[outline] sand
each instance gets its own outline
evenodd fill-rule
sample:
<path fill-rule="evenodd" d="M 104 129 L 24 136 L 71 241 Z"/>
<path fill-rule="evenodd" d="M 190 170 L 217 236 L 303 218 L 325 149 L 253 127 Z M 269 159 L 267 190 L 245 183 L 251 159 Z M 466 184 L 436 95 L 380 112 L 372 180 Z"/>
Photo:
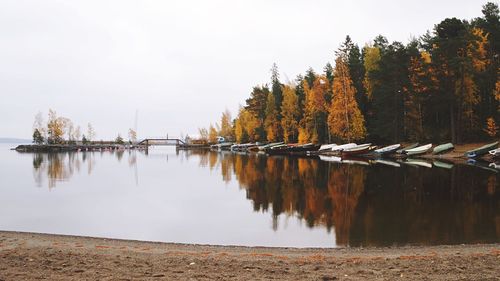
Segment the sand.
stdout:
<path fill-rule="evenodd" d="M 41 234 L 10 232 L 0 232 L 0 281 L 11 280 L 500 280 L 500 244 L 439 246 L 416 246 L 385 248 L 306 249 L 218 246 L 160 243 Z"/>

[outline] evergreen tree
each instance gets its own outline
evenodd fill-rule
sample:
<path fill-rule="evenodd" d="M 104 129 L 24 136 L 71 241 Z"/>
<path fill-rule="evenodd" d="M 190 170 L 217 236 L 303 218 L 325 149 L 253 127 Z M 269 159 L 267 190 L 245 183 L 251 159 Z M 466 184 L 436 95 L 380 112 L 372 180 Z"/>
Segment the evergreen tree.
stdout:
<path fill-rule="evenodd" d="M 399 142 L 404 140 L 404 119 L 405 115 L 404 96 L 408 87 L 408 68 L 409 60 L 405 46 L 398 42 L 395 42 L 390 45 L 386 46 L 385 51 L 382 55 L 378 65 L 378 70 L 372 71 L 371 76 L 373 80 L 377 81 L 372 90 L 373 121 L 370 133 L 373 137 L 383 140 L 389 140 L 393 142 Z"/>
<path fill-rule="evenodd" d="M 44 139 L 40 131 L 38 130 L 40 129 L 35 129 L 33 133 L 33 143 L 38 144 L 43 144 L 44 140 Z"/>
<path fill-rule="evenodd" d="M 477 88 L 473 78 L 473 64 L 468 47 L 468 39 L 470 39 L 469 26 L 466 21 L 461 21 L 455 18 L 451 18 L 443 21 L 435 27 L 435 31 L 436 36 L 433 41 L 433 51 L 432 56 L 438 70 L 438 78 L 440 82 L 439 88 L 447 106 L 446 114 L 444 119 L 448 120 L 450 130 L 449 134 L 453 143 L 460 143 L 467 132 L 467 128 L 471 129 L 475 127 L 477 119 L 473 109 L 475 105 L 479 102 L 479 98 Z"/>
<path fill-rule="evenodd" d="M 268 94 L 270 93 L 269 87 L 265 86 L 255 86 L 252 91 L 249 99 L 246 100 L 246 104 L 245 108 L 255 116 L 259 123 L 257 130 L 258 136 L 259 134 L 259 139 L 265 139 L 264 121 L 265 117 L 265 113 Z"/>

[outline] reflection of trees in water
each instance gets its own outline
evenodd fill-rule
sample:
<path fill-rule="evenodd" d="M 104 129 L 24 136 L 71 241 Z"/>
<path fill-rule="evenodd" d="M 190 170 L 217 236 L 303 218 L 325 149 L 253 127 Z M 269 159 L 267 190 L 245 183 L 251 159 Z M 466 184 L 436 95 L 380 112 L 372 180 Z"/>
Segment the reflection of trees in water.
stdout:
<path fill-rule="evenodd" d="M 309 227 L 325 226 L 329 232 L 334 227 L 338 245 L 370 245 L 375 246 L 397 244 L 442 244 L 472 242 L 488 242 L 497 241 L 500 237 L 500 197 L 497 191 L 498 176 L 490 172 L 456 164 L 451 170 L 435 168 L 431 169 L 407 166 L 397 168 L 374 165 L 370 167 L 323 162 L 312 158 L 274 157 L 265 157 L 257 155 L 244 155 L 209 153 L 200 157 L 200 165 L 207 165 L 211 168 L 220 167 L 224 179 L 226 181 L 230 165 L 240 186 L 245 189 L 247 198 L 253 202 L 254 211 L 268 211 L 272 207 L 273 228 L 277 229 L 278 215 L 296 216 L 304 220 Z"/>
<path fill-rule="evenodd" d="M 86 168 L 86 172 L 89 176 L 94 168 L 96 160 L 96 155 L 102 157 L 110 154 L 115 156 L 118 162 L 120 163 L 125 153 L 124 149 L 115 151 L 87 152 L 74 152 L 52 153 L 33 153 L 33 173 L 36 184 L 40 187 L 42 186 L 44 180 L 47 179 L 49 189 L 54 188 L 58 182 L 69 180 L 75 172 L 80 172 L 82 166 Z M 134 150 L 128 150 L 128 165 L 135 168 L 136 181 L 138 181 L 137 174 L 137 152 Z"/>
<path fill-rule="evenodd" d="M 69 180 L 74 173 L 80 171 L 82 163 L 87 163 L 87 169 L 89 174 L 91 173 L 94 160 L 90 153 L 80 153 L 68 152 L 66 153 L 37 153 L 33 154 L 33 172 L 35 181 L 37 186 L 41 187 L 45 178 L 47 178 L 48 182 L 47 184 L 50 190 L 56 186 L 57 182 Z"/>
<path fill-rule="evenodd" d="M 500 209 L 498 192 L 491 193 L 488 182 L 497 180 L 497 176 L 492 173 L 456 164 L 451 170 L 437 169 L 421 169 L 413 168 L 403 169 L 401 173 L 389 173 L 383 169 L 371 169 L 368 175 L 370 183 L 366 185 L 366 191 L 358 205 L 363 207 L 357 210 L 356 224 L 351 231 L 350 245 L 382 245 L 416 243 L 421 244 L 447 244 L 467 242 L 490 242 L 497 241 L 500 237 L 496 224 Z"/>

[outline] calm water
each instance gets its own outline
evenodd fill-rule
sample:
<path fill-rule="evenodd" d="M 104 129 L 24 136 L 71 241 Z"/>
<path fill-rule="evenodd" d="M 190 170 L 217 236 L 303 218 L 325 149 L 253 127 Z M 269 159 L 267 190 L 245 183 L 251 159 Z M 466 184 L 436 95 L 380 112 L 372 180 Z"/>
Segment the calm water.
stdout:
<path fill-rule="evenodd" d="M 500 176 L 497 170 L 468 165 L 452 165 L 445 163 L 367 163 L 363 162 L 339 163 L 336 159 L 302 158 L 192 151 L 177 151 L 173 148 L 153 148 L 148 152 L 100 152 L 45 154 L 20 153 L 8 150 L 12 145 L 0 145 L 0 230 L 9 230 L 187 243 L 264 246 L 316 247 L 475 243 L 482 242 L 500 242 Z"/>

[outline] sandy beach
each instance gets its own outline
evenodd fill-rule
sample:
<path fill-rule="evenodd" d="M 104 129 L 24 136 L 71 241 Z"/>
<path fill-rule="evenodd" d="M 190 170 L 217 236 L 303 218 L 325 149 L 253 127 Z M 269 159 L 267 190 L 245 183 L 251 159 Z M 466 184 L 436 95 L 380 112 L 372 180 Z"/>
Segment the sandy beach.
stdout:
<path fill-rule="evenodd" d="M 151 280 L 345 280 L 500 280 L 500 244 L 439 246 L 418 246 L 379 248 L 304 249 L 194 245 L 146 242 L 43 234 L 8 232 L 0 232 L 0 280 Z"/>

